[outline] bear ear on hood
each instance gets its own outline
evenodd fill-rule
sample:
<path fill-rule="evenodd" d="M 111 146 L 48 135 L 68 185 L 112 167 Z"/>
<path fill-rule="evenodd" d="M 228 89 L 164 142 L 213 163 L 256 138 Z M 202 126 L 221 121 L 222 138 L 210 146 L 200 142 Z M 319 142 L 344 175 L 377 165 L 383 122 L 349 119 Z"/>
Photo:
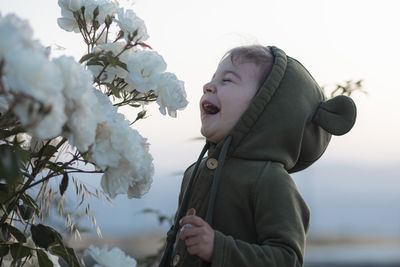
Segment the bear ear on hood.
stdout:
<path fill-rule="evenodd" d="M 321 103 L 315 113 L 312 121 L 317 124 L 326 131 L 334 135 L 342 135 L 348 133 L 354 125 L 356 117 L 356 108 L 355 104 L 352 99 L 344 95 L 340 95 L 328 100 Z"/>

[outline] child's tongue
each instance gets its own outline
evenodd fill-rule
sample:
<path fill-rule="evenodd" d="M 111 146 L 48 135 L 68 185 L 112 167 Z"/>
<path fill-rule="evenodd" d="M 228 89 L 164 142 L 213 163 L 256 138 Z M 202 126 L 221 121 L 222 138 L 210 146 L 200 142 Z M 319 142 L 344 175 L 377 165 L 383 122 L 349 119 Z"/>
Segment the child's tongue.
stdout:
<path fill-rule="evenodd" d="M 207 110 L 207 113 L 211 114 L 215 114 L 219 112 L 219 109 L 215 106 L 214 105 L 210 106 Z"/>
<path fill-rule="evenodd" d="M 207 114 L 211 114 L 213 115 L 219 112 L 220 110 L 217 106 L 209 102 L 206 102 L 203 106 L 204 109 Z"/>

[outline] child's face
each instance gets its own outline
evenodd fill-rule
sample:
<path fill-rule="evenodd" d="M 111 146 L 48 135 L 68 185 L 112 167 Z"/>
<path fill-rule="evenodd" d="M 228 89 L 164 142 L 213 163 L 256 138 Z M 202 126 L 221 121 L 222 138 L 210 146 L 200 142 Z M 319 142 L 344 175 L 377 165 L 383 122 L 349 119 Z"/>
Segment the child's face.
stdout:
<path fill-rule="evenodd" d="M 258 83 L 261 76 L 260 70 L 256 64 L 249 62 L 242 63 L 240 59 L 232 63 L 230 55 L 220 63 L 211 81 L 205 84 L 203 88 L 203 95 L 200 101 L 201 121 L 202 121 L 201 134 L 216 144 L 225 137 L 237 122 L 248 106 L 258 89 Z"/>

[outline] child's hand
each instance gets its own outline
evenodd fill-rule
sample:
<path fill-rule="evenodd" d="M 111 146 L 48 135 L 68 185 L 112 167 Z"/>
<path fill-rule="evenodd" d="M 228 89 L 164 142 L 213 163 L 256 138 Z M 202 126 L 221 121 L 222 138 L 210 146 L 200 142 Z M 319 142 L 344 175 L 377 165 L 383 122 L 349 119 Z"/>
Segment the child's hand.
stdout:
<path fill-rule="evenodd" d="M 210 262 L 212 258 L 213 254 L 214 238 L 214 231 L 207 222 L 197 216 L 192 215 L 183 217 L 180 221 L 182 228 L 178 237 L 185 242 L 189 254 L 196 255 L 205 261 Z"/>

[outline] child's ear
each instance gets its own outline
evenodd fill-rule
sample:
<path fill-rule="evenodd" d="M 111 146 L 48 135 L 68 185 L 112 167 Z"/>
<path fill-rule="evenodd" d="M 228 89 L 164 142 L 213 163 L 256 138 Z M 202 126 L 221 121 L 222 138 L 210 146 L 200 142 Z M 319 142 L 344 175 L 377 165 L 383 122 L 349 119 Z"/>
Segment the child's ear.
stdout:
<path fill-rule="evenodd" d="M 342 135 L 350 131 L 353 126 L 355 122 L 356 116 L 356 108 L 355 104 L 352 99 L 344 95 L 340 95 L 321 103 L 315 113 L 313 118 L 313 122 L 316 123 L 326 131 L 334 135 Z"/>

